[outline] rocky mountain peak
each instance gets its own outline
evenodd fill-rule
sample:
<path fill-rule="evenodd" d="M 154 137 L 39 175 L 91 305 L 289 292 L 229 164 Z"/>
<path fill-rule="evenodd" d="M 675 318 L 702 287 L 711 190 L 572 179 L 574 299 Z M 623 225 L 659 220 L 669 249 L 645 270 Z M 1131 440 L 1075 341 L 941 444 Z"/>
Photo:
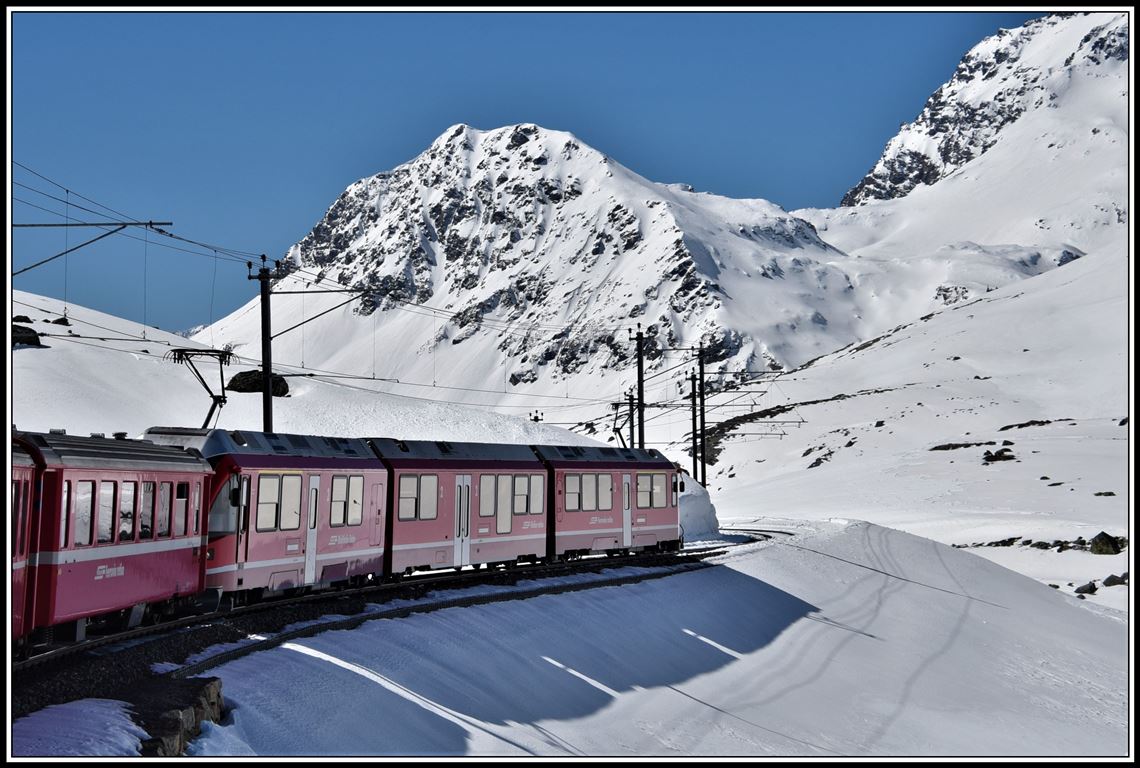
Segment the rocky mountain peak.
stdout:
<path fill-rule="evenodd" d="M 933 93 L 914 122 L 903 125 L 869 173 L 842 198 L 841 206 L 855 206 L 877 199 L 892 199 L 908 195 L 916 186 L 933 184 L 993 147 L 1003 129 L 1028 111 L 1049 108 L 1067 91 L 1074 77 L 1102 75 L 1100 71 L 1128 58 L 1127 15 L 1106 13 L 1047 15 L 1013 30 L 1001 29 L 965 54 L 950 80 Z"/>
<path fill-rule="evenodd" d="M 512 381 L 534 381 L 547 366 L 565 376 L 585 367 L 627 367 L 632 352 L 623 330 L 641 322 L 649 332 L 649 356 L 656 361 L 663 347 L 704 343 L 718 361 L 738 357 L 740 364 L 784 365 L 834 341 L 823 336 L 841 334 L 843 344 L 852 339 L 847 322 L 827 328 L 822 292 L 846 286 L 846 275 L 816 259 L 836 255 L 809 223 L 764 200 L 735 200 L 648 181 L 567 133 L 523 123 L 485 131 L 461 124 L 450 127 L 409 163 L 350 184 L 308 235 L 291 250 L 289 261 L 370 293 L 358 311 L 364 314 L 423 305 L 451 314 L 427 346 L 460 345 L 477 336 L 487 338 L 487 324 L 509 324 L 519 330 L 495 336 L 495 347 L 518 367 Z M 803 286 L 775 312 L 784 323 L 802 321 L 805 349 L 768 349 L 754 331 L 723 315 L 725 272 Z"/>

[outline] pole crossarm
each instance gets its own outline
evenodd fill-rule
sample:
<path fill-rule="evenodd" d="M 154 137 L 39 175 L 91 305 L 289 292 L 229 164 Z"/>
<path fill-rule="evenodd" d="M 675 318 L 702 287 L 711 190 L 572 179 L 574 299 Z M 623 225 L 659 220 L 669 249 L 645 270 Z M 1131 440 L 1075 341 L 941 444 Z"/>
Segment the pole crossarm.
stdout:
<path fill-rule="evenodd" d="M 123 230 L 128 225 L 121 225 L 92 239 L 28 266 L 12 273 L 13 277 L 17 276 L 37 267 L 41 266 L 77 250 Z"/>
<path fill-rule="evenodd" d="M 12 273 L 12 278 L 36 268 L 109 236 L 117 233 L 129 226 L 140 226 L 151 228 L 158 224 L 169 225 L 173 222 L 149 222 L 124 222 L 90 223 L 83 222 L 71 223 L 48 223 L 12 224 L 12 227 L 59 227 L 82 226 L 111 226 L 115 228 L 80 244 Z"/>
<path fill-rule="evenodd" d="M 137 226 L 152 227 L 162 225 L 172 225 L 173 222 L 138 221 L 134 222 L 110 221 L 112 222 L 76 222 L 54 223 L 15 223 L 11 225 L 14 228 L 47 227 L 92 227 L 115 226 Z"/>

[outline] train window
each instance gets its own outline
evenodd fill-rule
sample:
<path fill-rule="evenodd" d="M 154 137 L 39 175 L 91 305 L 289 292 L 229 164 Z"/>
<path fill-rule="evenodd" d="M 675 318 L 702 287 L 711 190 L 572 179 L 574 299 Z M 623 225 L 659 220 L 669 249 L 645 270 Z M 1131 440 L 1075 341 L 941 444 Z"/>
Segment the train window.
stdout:
<path fill-rule="evenodd" d="M 239 475 L 230 475 L 225 482 L 225 486 L 217 493 L 212 504 L 209 509 L 207 521 L 207 530 L 209 534 L 231 534 L 237 531 L 237 512 L 238 506 L 232 503 L 239 492 Z"/>
<path fill-rule="evenodd" d="M 416 507 L 418 499 L 418 477 L 414 475 L 405 475 L 400 477 L 399 486 L 398 519 L 403 520 L 411 520 L 416 518 Z"/>
<path fill-rule="evenodd" d="M 528 513 L 529 486 L 529 477 L 526 475 L 516 475 L 514 478 L 514 490 L 513 513 L 516 515 L 524 515 Z"/>
<path fill-rule="evenodd" d="M 154 535 L 154 516 L 155 482 L 142 482 L 139 510 L 139 522 L 140 526 L 139 539 L 152 539 Z"/>
<path fill-rule="evenodd" d="M 677 475 L 671 475 L 672 481 L 671 485 L 672 489 L 672 506 L 678 506 L 678 493 L 679 479 Z"/>
<path fill-rule="evenodd" d="M 195 482 L 192 511 L 193 517 L 193 534 L 199 534 L 199 522 L 201 514 L 201 482 Z"/>
<path fill-rule="evenodd" d="M 276 530 L 277 525 L 278 508 L 280 497 L 280 476 L 263 474 L 259 476 L 256 524 L 256 530 L 259 532 Z"/>
<path fill-rule="evenodd" d="M 347 525 L 361 525 L 363 517 L 363 476 L 349 476 L 348 488 Z"/>
<path fill-rule="evenodd" d="M 630 485 L 628 480 L 628 476 L 623 478 L 622 488 L 623 486 L 623 509 L 627 511 L 630 507 Z"/>
<path fill-rule="evenodd" d="M 315 529 L 316 527 L 318 508 L 318 499 L 319 489 L 316 487 L 311 487 L 310 492 L 308 514 L 308 525 L 309 529 Z"/>
<path fill-rule="evenodd" d="M 300 475 L 285 475 L 282 479 L 281 513 L 280 530 L 297 530 L 300 526 L 302 479 Z"/>
<path fill-rule="evenodd" d="M 78 481 L 76 485 L 76 495 L 74 517 L 75 521 L 74 530 L 74 542 L 76 546 L 83 546 L 90 545 L 92 541 L 93 507 L 94 501 L 94 481 Z"/>
<path fill-rule="evenodd" d="M 544 475 L 532 475 L 530 478 L 530 513 L 535 515 L 543 513 L 543 499 Z"/>
<path fill-rule="evenodd" d="M 651 507 L 651 493 L 652 485 L 651 476 L 647 474 L 637 474 L 637 507 L 643 509 L 647 509 Z"/>
<path fill-rule="evenodd" d="M 565 478 L 566 495 L 565 506 L 566 511 L 576 511 L 580 509 L 581 504 L 580 500 L 581 482 L 579 475 L 571 475 L 567 474 Z"/>
<path fill-rule="evenodd" d="M 115 492 L 115 483 L 110 481 L 100 482 L 98 515 L 97 522 L 97 544 L 112 543 L 114 534 Z"/>
<path fill-rule="evenodd" d="M 19 517 L 18 540 L 19 551 L 20 555 L 26 555 L 27 548 L 28 524 L 28 520 L 29 508 L 31 503 L 30 494 L 30 484 L 27 480 L 20 483 L 21 489 L 21 496 L 22 502 L 19 508 Z"/>
<path fill-rule="evenodd" d="M 667 498 L 666 494 L 667 486 L 665 473 L 654 473 L 652 476 L 652 506 L 655 508 L 663 508 L 667 506 Z"/>
<path fill-rule="evenodd" d="M 172 493 L 172 482 L 159 482 L 157 505 L 156 510 L 156 537 L 162 538 L 169 537 L 170 533 L 170 521 Z"/>
<path fill-rule="evenodd" d="M 598 510 L 612 510 L 613 502 L 613 480 L 612 475 L 607 473 L 598 475 Z"/>
<path fill-rule="evenodd" d="M 496 531 L 500 534 L 510 533 L 512 526 L 511 518 L 512 502 L 512 475 L 497 475 L 497 482 Z"/>
<path fill-rule="evenodd" d="M 333 476 L 330 503 L 330 526 L 344 526 L 346 517 L 348 478 L 344 476 Z"/>
<path fill-rule="evenodd" d="M 175 485 L 174 512 L 174 526 L 173 535 L 177 537 L 184 536 L 187 530 L 187 513 L 189 509 L 189 482 L 180 482 Z"/>
<path fill-rule="evenodd" d="M 581 510 L 585 511 L 595 511 L 597 508 L 597 474 L 584 474 L 582 478 Z"/>
<path fill-rule="evenodd" d="M 21 481 L 13 480 L 12 485 L 12 522 L 13 526 L 12 537 L 14 544 L 14 552 L 17 556 L 21 554 L 23 512 L 22 501 L 22 489 L 25 482 Z"/>
<path fill-rule="evenodd" d="M 480 496 L 479 513 L 480 517 L 490 517 L 495 515 L 495 495 L 496 479 L 494 474 L 483 474 L 480 479 L 479 496 Z"/>
<path fill-rule="evenodd" d="M 119 508 L 119 524 L 118 541 L 123 542 L 133 541 L 135 537 L 136 516 L 135 511 L 135 502 L 137 483 L 133 482 L 124 482 L 120 485 Z"/>
<path fill-rule="evenodd" d="M 427 520 L 436 519 L 437 515 L 438 491 L 438 477 L 435 475 L 422 475 L 420 478 L 419 501 L 419 517 L 423 520 Z"/>
<path fill-rule="evenodd" d="M 61 500 L 60 544 L 61 549 L 65 548 L 68 544 L 69 523 L 70 519 L 69 515 L 71 482 L 66 480 L 63 484 L 63 488 Z"/>

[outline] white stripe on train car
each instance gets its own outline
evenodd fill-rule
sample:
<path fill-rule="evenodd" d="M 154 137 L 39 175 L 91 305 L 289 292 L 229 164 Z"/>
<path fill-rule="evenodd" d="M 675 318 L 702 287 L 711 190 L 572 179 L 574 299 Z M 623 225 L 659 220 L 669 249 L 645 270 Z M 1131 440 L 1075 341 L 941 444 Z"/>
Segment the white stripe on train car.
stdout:
<path fill-rule="evenodd" d="M 555 535 L 560 536 L 573 535 L 578 536 L 590 534 L 620 533 L 624 530 L 621 528 L 600 529 L 586 528 L 582 528 L 580 529 L 562 531 L 558 531 Z"/>
<path fill-rule="evenodd" d="M 537 534 L 514 535 L 508 536 L 493 536 L 485 538 L 470 538 L 472 544 L 483 544 L 507 541 L 519 541 L 541 539 L 547 538 L 545 532 Z"/>
<path fill-rule="evenodd" d="M 148 541 L 127 544 L 86 546 L 81 549 L 43 552 L 32 555 L 30 559 L 34 565 L 54 565 L 97 560 L 127 557 L 143 554 L 150 554 L 204 546 L 203 540 L 199 537 Z"/>
<path fill-rule="evenodd" d="M 304 563 L 305 557 L 294 557 L 269 560 L 250 561 L 243 563 L 226 565 L 214 568 L 208 568 L 206 572 L 208 574 L 220 573 L 237 570 L 243 570 Z"/>
<path fill-rule="evenodd" d="M 451 540 L 444 540 L 442 541 L 429 542 L 423 543 L 405 544 L 397 545 L 392 548 L 395 551 L 408 550 L 413 549 L 433 547 L 451 547 L 455 543 Z"/>
<path fill-rule="evenodd" d="M 656 525 L 652 526 L 640 525 L 636 525 L 632 526 L 638 531 L 657 530 L 678 530 L 678 524 Z"/>
<path fill-rule="evenodd" d="M 382 555 L 384 551 L 384 547 L 372 547 L 374 548 L 318 554 L 317 561 L 323 561 L 340 558 L 372 556 L 378 556 Z"/>

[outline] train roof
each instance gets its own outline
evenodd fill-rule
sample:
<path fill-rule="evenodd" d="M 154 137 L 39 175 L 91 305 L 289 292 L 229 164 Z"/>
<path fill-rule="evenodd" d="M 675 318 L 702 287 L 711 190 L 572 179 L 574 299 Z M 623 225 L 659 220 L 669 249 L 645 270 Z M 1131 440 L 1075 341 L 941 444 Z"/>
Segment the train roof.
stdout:
<path fill-rule="evenodd" d="M 250 456 L 282 456 L 311 458 L 372 459 L 376 458 L 363 439 L 281 433 L 271 433 L 241 430 L 201 429 L 191 429 L 172 427 L 155 427 L 147 430 L 147 436 L 165 443 L 189 445 L 196 448 L 209 459 L 224 454 L 234 454 Z"/>
<path fill-rule="evenodd" d="M 19 443 L 12 444 L 12 466 L 34 466 L 34 459 L 25 446 Z"/>
<path fill-rule="evenodd" d="M 12 434 L 14 438 L 22 440 L 37 460 L 41 460 L 49 466 L 88 468 L 127 468 L 193 472 L 210 471 L 210 465 L 195 451 L 187 451 L 180 447 L 157 444 L 149 440 L 138 440 L 95 436 L 87 437 L 54 433 L 21 432 Z"/>
<path fill-rule="evenodd" d="M 368 442 L 382 458 L 392 460 L 415 460 L 532 463 L 538 465 L 539 461 L 532 450 L 526 445 L 466 442 L 397 440 L 391 438 L 369 438 Z"/>
<path fill-rule="evenodd" d="M 601 446 L 590 446 L 536 445 L 532 447 L 539 456 L 553 464 L 594 463 L 627 463 L 648 464 L 672 467 L 672 463 L 667 460 L 661 453 L 654 449 L 647 450 L 632 448 Z"/>

